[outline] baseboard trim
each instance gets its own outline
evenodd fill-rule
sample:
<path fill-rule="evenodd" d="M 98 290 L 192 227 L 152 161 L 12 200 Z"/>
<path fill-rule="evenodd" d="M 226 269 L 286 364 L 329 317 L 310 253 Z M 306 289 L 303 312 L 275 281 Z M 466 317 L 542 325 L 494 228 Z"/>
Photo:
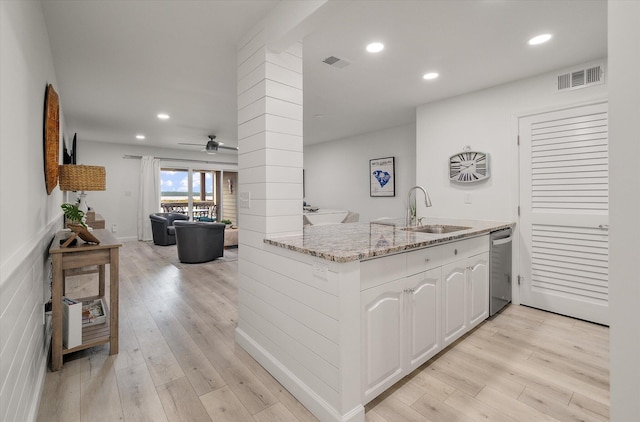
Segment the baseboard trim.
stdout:
<path fill-rule="evenodd" d="M 313 414 L 321 421 L 350 422 L 363 422 L 365 419 L 365 413 L 364 406 L 360 405 L 342 415 L 288 369 L 282 363 L 266 350 L 244 331 L 239 326 L 236 330 L 236 342 L 255 359 L 273 376 L 299 401 Z"/>
<path fill-rule="evenodd" d="M 41 359 L 39 366 L 37 378 L 37 385 L 35 391 L 36 393 L 30 405 L 29 411 L 27 415 L 26 421 L 31 422 L 36 422 L 38 414 L 40 402 L 41 401 L 45 385 L 45 380 L 47 372 L 49 351 L 50 346 L 50 342 L 45 338 L 47 345 L 45 348 L 43 359 Z"/>

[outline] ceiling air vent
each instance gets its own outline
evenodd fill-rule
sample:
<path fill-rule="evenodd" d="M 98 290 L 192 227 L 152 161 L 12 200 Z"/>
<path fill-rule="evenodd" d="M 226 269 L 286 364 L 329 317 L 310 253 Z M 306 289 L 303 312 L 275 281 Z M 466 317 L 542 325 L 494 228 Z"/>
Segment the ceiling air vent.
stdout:
<path fill-rule="evenodd" d="M 339 68 L 341 69 L 349 65 L 351 63 L 343 59 L 338 58 L 334 56 L 329 56 L 323 60 L 323 63 L 325 63 L 333 67 Z"/>
<path fill-rule="evenodd" d="M 583 88 L 592 85 L 604 84 L 604 72 L 601 65 L 591 67 L 580 69 L 558 75 L 557 82 L 558 91 Z"/>

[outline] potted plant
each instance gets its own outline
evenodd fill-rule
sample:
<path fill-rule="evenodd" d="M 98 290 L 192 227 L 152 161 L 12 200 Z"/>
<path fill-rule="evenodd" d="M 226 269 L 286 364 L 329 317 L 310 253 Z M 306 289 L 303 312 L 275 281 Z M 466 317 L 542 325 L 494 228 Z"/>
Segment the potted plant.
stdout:
<path fill-rule="evenodd" d="M 78 204 L 64 203 L 61 207 L 67 220 L 67 225 L 79 225 L 86 229 L 87 227 L 83 220 L 84 216 L 84 212 L 78 208 Z"/>
<path fill-rule="evenodd" d="M 220 220 L 220 224 L 221 223 L 228 225 L 231 225 L 232 223 L 232 221 L 228 219 L 222 219 L 224 220 Z"/>

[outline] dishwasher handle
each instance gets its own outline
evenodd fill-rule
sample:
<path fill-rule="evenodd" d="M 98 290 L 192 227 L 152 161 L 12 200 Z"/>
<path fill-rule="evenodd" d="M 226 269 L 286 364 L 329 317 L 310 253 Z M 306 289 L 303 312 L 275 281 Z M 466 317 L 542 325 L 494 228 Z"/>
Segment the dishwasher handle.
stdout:
<path fill-rule="evenodd" d="M 505 238 L 500 239 L 492 240 L 492 246 L 497 246 L 512 242 L 513 236 L 510 236 Z"/>

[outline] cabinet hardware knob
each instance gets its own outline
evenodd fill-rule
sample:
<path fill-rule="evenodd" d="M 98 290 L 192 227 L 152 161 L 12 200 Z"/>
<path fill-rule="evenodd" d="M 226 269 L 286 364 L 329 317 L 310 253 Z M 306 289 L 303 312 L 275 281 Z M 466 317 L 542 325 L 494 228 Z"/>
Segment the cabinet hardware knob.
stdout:
<path fill-rule="evenodd" d="M 427 263 L 431 260 L 429 258 L 425 258 L 424 262 L 425 260 L 425 263 Z"/>

